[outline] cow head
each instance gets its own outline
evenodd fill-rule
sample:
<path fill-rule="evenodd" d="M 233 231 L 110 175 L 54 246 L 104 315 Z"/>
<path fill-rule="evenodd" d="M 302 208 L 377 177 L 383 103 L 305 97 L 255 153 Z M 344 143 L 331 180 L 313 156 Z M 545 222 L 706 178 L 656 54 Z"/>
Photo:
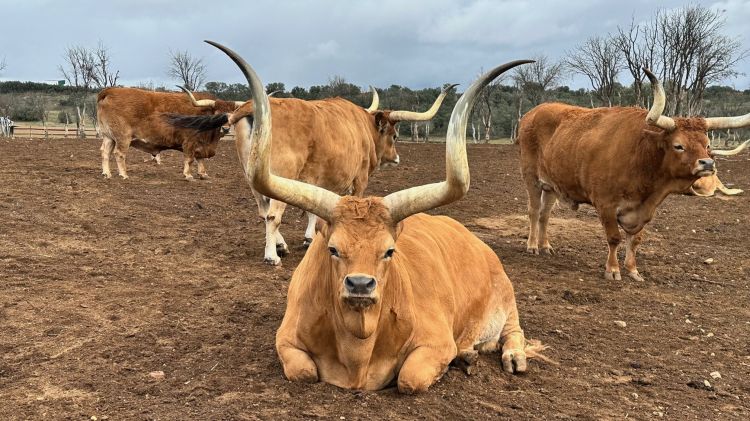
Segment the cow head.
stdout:
<path fill-rule="evenodd" d="M 367 110 L 374 118 L 374 127 L 377 132 L 375 143 L 376 153 L 379 159 L 379 163 L 381 167 L 394 166 L 399 164 L 400 160 L 399 156 L 396 150 L 396 144 L 398 137 L 398 123 L 405 121 L 413 122 L 420 121 L 429 121 L 435 116 L 446 96 L 457 84 L 447 86 L 443 89 L 430 108 L 424 112 L 402 111 L 383 111 L 377 110 L 379 102 L 379 98 L 376 90 L 371 87 L 373 94 L 373 100 L 371 105 Z"/>
<path fill-rule="evenodd" d="M 695 180 L 701 177 L 713 176 L 716 172 L 714 160 L 710 154 L 710 143 L 706 132 L 713 129 L 742 127 L 750 124 L 750 114 L 742 117 L 714 118 L 673 118 L 662 115 L 666 103 L 666 99 L 663 88 L 660 82 L 648 69 L 644 70 L 653 87 L 654 99 L 653 104 L 646 117 L 646 122 L 662 130 L 657 132 L 646 131 L 648 135 L 656 137 L 664 153 L 663 167 L 673 177 L 679 179 L 691 179 Z"/>
<path fill-rule="evenodd" d="M 204 109 L 211 110 L 213 114 L 227 113 L 232 112 L 241 106 L 245 104 L 245 101 L 229 101 L 209 99 L 196 99 L 192 92 L 186 88 L 178 85 L 177 87 L 184 91 L 189 98 L 193 106 Z"/>
<path fill-rule="evenodd" d="M 308 251 L 308 257 L 327 273 L 326 279 L 321 279 L 321 287 L 331 292 L 332 312 L 341 319 L 349 332 L 360 338 L 369 337 L 377 328 L 380 310 L 384 302 L 395 300 L 411 292 L 398 290 L 397 276 L 389 276 L 389 270 L 396 270 L 400 254 L 409 250 L 398 250 L 396 243 L 402 220 L 412 215 L 456 201 L 467 192 L 469 184 L 469 171 L 465 146 L 466 128 L 471 110 L 481 89 L 503 72 L 528 61 L 516 61 L 497 67 L 476 80 L 459 100 L 451 115 L 446 140 L 446 179 L 442 182 L 410 188 L 393 193 L 383 198 L 375 197 L 364 198 L 349 196 L 342 197 L 323 188 L 298 181 L 277 176 L 270 172 L 271 130 L 270 104 L 257 74 L 241 57 L 228 48 L 209 42 L 229 55 L 241 69 L 248 81 L 255 106 L 252 129 L 246 117 L 235 123 L 236 145 L 246 178 L 259 193 L 315 214 L 323 221 L 321 230 Z"/>

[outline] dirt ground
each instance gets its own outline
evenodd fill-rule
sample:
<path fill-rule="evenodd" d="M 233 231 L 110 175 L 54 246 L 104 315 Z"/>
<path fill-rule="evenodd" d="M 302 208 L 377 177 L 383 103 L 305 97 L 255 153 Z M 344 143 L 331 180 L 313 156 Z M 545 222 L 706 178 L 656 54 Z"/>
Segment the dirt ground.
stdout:
<path fill-rule="evenodd" d="M 506 416 L 518 419 L 649 419 L 750 419 L 750 196 L 707 198 L 672 196 L 659 209 L 638 255 L 644 282 L 602 280 L 607 243 L 593 209 L 584 206 L 578 212 L 562 207 L 555 208 L 550 232 L 556 256 L 533 256 L 525 253 L 525 197 L 518 170 L 518 150 L 513 146 L 469 146 L 472 186 L 466 199 L 437 211 L 459 219 L 497 252 L 514 284 L 525 335 L 551 345 L 548 355 L 560 362 L 559 366 L 533 361 L 526 375 L 514 376 L 502 372 L 497 355 L 483 356 L 472 377 L 452 368 L 428 393 L 402 397 L 394 388 L 378 392 L 346 391 L 327 384 L 293 384 L 284 379 L 274 348 L 275 332 L 284 312 L 287 284 L 304 251 L 300 247 L 306 220 L 296 208 L 286 212 L 283 230 L 293 250 L 279 269 L 263 265 L 262 228 L 250 190 L 243 179 L 231 143 L 223 142 L 216 157 L 208 161 L 209 181 L 184 182 L 179 153 L 166 153 L 163 165 L 142 162 L 146 154 L 130 151 L 130 180 L 101 178 L 98 143 L 94 141 L 1 139 L 0 146 L 0 311 L 0 419 L 258 419 L 471 418 Z M 444 146 L 401 144 L 402 166 L 374 174 L 368 192 L 376 195 L 443 178 Z M 750 161 L 744 155 L 719 162 L 723 181 L 750 190 Z M 149 376 L 154 370 L 166 373 L 161 381 Z"/>

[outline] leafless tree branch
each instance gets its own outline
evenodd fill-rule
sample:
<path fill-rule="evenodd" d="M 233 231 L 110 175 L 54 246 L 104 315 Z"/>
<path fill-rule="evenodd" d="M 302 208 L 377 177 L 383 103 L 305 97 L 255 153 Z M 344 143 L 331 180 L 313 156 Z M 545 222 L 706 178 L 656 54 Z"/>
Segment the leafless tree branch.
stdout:
<path fill-rule="evenodd" d="M 166 73 L 171 77 L 181 82 L 182 85 L 191 90 L 198 90 L 204 84 L 206 77 L 206 69 L 202 58 L 194 57 L 187 51 L 174 51 L 170 50 L 170 64 Z"/>

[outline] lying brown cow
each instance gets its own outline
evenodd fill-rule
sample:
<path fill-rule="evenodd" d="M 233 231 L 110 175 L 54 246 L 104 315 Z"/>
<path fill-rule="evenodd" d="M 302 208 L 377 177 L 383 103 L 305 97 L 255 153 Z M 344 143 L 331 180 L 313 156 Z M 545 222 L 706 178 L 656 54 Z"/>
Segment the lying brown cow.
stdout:
<path fill-rule="evenodd" d="M 596 208 L 606 233 L 609 251 L 605 272 L 605 279 L 621 279 L 616 250 L 622 239 L 618 226 L 625 230 L 627 241 L 625 267 L 628 275 L 635 280 L 644 280 L 637 271 L 635 253 L 641 239 L 641 229 L 651 220 L 658 205 L 671 193 L 683 193 L 699 178 L 715 175 L 714 161 L 709 154 L 708 130 L 750 126 L 750 114 L 740 117 L 716 118 L 671 118 L 662 115 L 665 104 L 664 90 L 654 75 L 646 71 L 654 89 L 654 104 L 649 111 L 636 108 L 603 108 L 589 109 L 556 103 L 543 104 L 531 110 L 521 120 L 518 140 L 521 151 L 521 169 L 528 193 L 530 228 L 527 245 L 529 253 L 553 252 L 546 233 L 551 208 L 559 197 L 575 206 L 581 203 L 591 204 Z"/>
<path fill-rule="evenodd" d="M 458 102 L 451 118 L 447 136 L 446 181 L 392 193 L 385 198 L 341 196 L 320 187 L 273 174 L 271 135 L 273 127 L 270 110 L 276 111 L 263 92 L 263 85 L 251 67 L 231 50 L 220 47 L 239 65 L 248 80 L 255 104 L 252 129 L 247 117 L 234 121 L 237 148 L 248 182 L 262 194 L 312 212 L 325 222 L 291 279 L 285 316 L 277 333 L 276 346 L 286 376 L 293 381 L 323 381 L 347 388 L 375 390 L 383 388 L 396 378 L 399 390 L 406 393 L 424 391 L 443 375 L 451 361 L 457 358 L 472 361 L 478 351 L 494 351 L 502 347 L 502 366 L 508 372 L 524 372 L 527 368 L 526 358 L 535 354 L 543 346 L 527 344 L 520 326 L 512 286 L 494 252 L 459 223 L 449 218 L 419 213 L 460 199 L 468 189 L 469 177 L 465 146 L 466 126 L 472 106 L 480 90 L 501 73 L 527 61 L 517 61 L 495 68 L 475 82 Z"/>
<path fill-rule="evenodd" d="M 184 94 L 155 92 L 132 88 L 107 88 L 99 92 L 97 99 L 97 119 L 103 139 L 101 148 L 102 158 L 102 174 L 109 179 L 111 175 L 109 164 L 110 156 L 114 150 L 119 173 L 122 178 L 127 179 L 126 155 L 130 146 L 153 155 L 157 161 L 160 152 L 166 150 L 178 150 L 184 152 L 184 162 L 183 173 L 186 179 L 193 180 L 190 165 L 197 160 L 199 178 L 208 178 L 203 160 L 215 156 L 218 141 L 225 132 L 220 127 L 203 133 L 173 127 L 164 120 L 165 115 L 170 113 L 204 115 L 227 110 L 200 108 L 195 108 Z M 230 103 L 232 110 L 243 103 Z M 202 94 L 204 100 L 208 95 Z"/>
<path fill-rule="evenodd" d="M 308 101 L 291 98 L 270 98 L 274 114 L 273 171 L 287 178 L 299 180 L 322 187 L 333 192 L 361 196 L 368 184 L 370 174 L 380 167 L 398 164 L 400 159 L 396 149 L 396 123 L 403 121 L 426 121 L 434 117 L 448 92 L 448 88 L 443 90 L 429 110 L 422 113 L 406 111 L 377 111 L 378 99 L 374 90 L 373 104 L 367 110 L 343 98 Z M 266 197 L 253 190 L 261 217 L 266 221 L 266 230 L 264 262 L 277 266 L 288 250 L 287 244 L 279 229 L 286 204 Z M 214 130 L 224 124 L 233 124 L 247 116 L 253 115 L 254 107 L 252 101 L 232 113 L 226 113 L 212 117 L 172 117 L 172 124 L 202 130 Z M 308 227 L 305 233 L 305 245 L 309 245 L 314 235 L 315 217 L 308 213 Z M 205 100 L 194 102 L 199 107 L 214 107 L 214 101 Z"/>
<path fill-rule="evenodd" d="M 687 194 L 705 197 L 713 196 L 717 190 L 725 195 L 737 195 L 743 193 L 743 190 L 739 189 L 731 189 L 724 186 L 716 173 L 712 176 L 699 178 L 688 190 Z M 732 150 L 712 150 L 710 155 L 717 156 L 730 156 L 735 155 L 741 152 L 747 147 L 750 142 L 750 140 L 747 140 L 736 148 Z"/>

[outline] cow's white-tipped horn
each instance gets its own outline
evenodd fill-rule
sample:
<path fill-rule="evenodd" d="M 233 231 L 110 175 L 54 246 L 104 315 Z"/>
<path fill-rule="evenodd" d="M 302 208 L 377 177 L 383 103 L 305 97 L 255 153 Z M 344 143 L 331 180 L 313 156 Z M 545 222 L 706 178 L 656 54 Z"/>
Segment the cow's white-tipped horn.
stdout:
<path fill-rule="evenodd" d="M 738 154 L 748 147 L 750 143 L 750 139 L 748 139 L 737 147 L 731 150 L 712 150 L 711 154 L 715 155 L 720 156 L 730 156 Z"/>
<path fill-rule="evenodd" d="M 519 65 L 534 62 L 530 60 L 517 60 L 497 67 L 479 77 L 466 91 L 458 101 L 452 112 L 446 136 L 446 181 L 414 187 L 393 193 L 384 198 L 384 202 L 389 209 L 394 223 L 402 220 L 411 215 L 454 202 L 464 196 L 469 187 L 470 179 L 468 163 L 466 153 L 466 133 L 469 116 L 481 90 L 499 75 Z"/>
<path fill-rule="evenodd" d="M 372 102 L 370 106 L 367 109 L 368 112 L 372 113 L 378 110 L 379 104 L 379 96 L 376 89 L 371 85 L 370 84 L 370 89 L 372 93 Z"/>
<path fill-rule="evenodd" d="M 404 121 L 426 121 L 430 120 L 435 116 L 448 92 L 459 84 L 453 84 L 444 88 L 434 102 L 430 109 L 424 112 L 400 111 L 391 111 L 388 117 L 392 122 Z"/>
<path fill-rule="evenodd" d="M 666 96 L 662 84 L 650 70 L 646 68 L 642 68 L 652 85 L 653 95 L 653 104 L 647 115 L 646 119 L 647 123 L 657 126 L 667 131 L 671 131 L 675 130 L 676 126 L 674 119 L 662 115 L 666 104 Z"/>
<path fill-rule="evenodd" d="M 185 87 L 177 85 L 179 86 L 176 86 L 186 93 L 189 97 L 193 106 L 200 107 L 211 107 L 215 106 L 215 100 L 206 99 L 198 100 L 194 97 L 193 93 Z"/>
<path fill-rule="evenodd" d="M 273 175 L 270 170 L 271 136 L 271 116 L 270 103 L 263 84 L 251 66 L 236 53 L 228 48 L 212 41 L 205 41 L 224 52 L 236 63 L 246 78 L 249 86 L 254 104 L 253 123 L 251 128 L 247 119 L 243 118 L 235 122 L 236 139 L 235 144 L 239 156 L 247 179 L 251 186 L 263 195 L 286 203 L 312 213 L 331 223 L 334 208 L 341 197 L 325 189 L 299 181 Z"/>
<path fill-rule="evenodd" d="M 741 128 L 750 126 L 750 113 L 742 116 L 726 117 L 715 117 L 705 118 L 707 129 L 709 130 L 726 129 Z"/>

